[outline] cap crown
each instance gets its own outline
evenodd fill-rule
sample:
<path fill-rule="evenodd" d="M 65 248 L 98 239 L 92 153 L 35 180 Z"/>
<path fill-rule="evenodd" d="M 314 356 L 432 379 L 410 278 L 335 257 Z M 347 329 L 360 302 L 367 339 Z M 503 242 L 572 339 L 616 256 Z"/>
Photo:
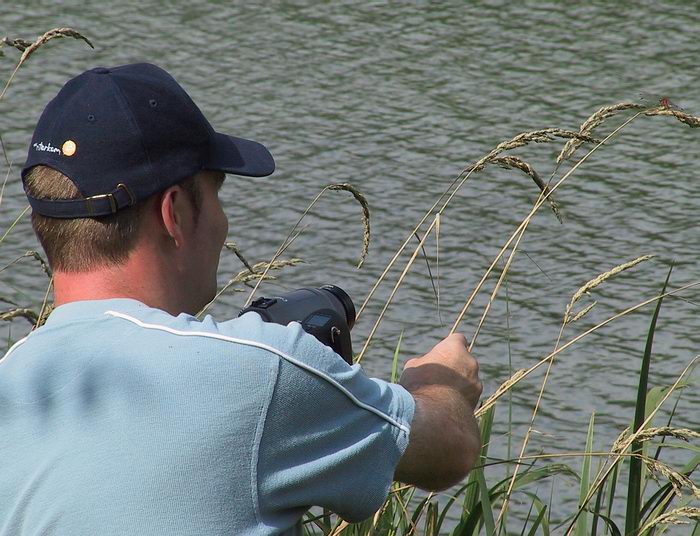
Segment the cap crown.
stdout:
<path fill-rule="evenodd" d="M 89 70 L 67 82 L 55 98 L 48 103 L 36 127 L 22 174 L 23 178 L 31 167 L 42 164 L 55 168 L 70 178 L 84 197 L 105 195 L 116 191 L 119 184 L 125 185 L 128 195 L 122 194 L 127 203 L 142 199 L 196 173 L 202 167 L 215 133 L 208 121 L 184 90 L 166 71 L 152 64 L 140 63 L 111 68 L 100 67 Z M 78 217 L 71 208 L 71 214 L 57 217 Z"/>

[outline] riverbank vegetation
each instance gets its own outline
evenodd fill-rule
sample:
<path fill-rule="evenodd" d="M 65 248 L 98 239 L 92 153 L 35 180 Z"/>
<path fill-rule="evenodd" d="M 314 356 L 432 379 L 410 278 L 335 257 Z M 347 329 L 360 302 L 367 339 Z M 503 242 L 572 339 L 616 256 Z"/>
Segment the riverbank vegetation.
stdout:
<path fill-rule="evenodd" d="M 687 364 L 669 385 L 649 384 L 657 321 L 670 296 L 687 296 L 700 281 L 674 286 L 672 264 L 664 281 L 659 281 L 650 297 L 633 304 L 591 327 L 577 332 L 578 323 L 593 309 L 595 289 L 616 277 L 623 277 L 651 258 L 650 254 L 631 259 L 621 259 L 617 266 L 604 267 L 587 282 L 572 286 L 571 300 L 561 313 L 558 336 L 550 351 L 528 368 L 512 368 L 493 393 L 485 393 L 478 411 L 483 445 L 479 462 L 462 485 L 442 493 L 426 494 L 395 482 L 386 503 L 373 517 L 361 523 L 348 524 L 330 512 L 310 511 L 303 519 L 307 534 L 340 535 L 450 534 L 457 536 L 514 534 L 631 535 L 659 535 L 682 523 L 684 534 L 700 535 L 700 490 L 695 472 L 700 461 L 700 433 L 685 426 L 684 418 L 674 411 L 685 389 L 693 387 L 692 374 L 700 355 L 687 355 Z M 556 200 L 558 193 L 593 154 L 614 143 L 630 123 L 661 115 L 683 127 L 698 128 L 700 119 L 674 106 L 664 98 L 652 103 L 624 102 L 599 108 L 576 129 L 546 128 L 524 132 L 504 141 L 463 170 L 411 228 L 357 311 L 362 317 L 380 285 L 392 287 L 380 312 L 367 334 L 353 333 L 355 340 L 365 340 L 355 360 L 361 362 L 412 266 L 426 258 L 425 246 L 430 243 L 439 252 L 441 220 L 458 192 L 475 176 L 495 165 L 528 176 L 539 196 L 526 217 L 516 225 L 464 303 L 449 332 L 457 330 L 478 296 L 488 296 L 469 344 L 472 348 L 495 300 L 507 300 L 508 272 L 534 216 L 542 208 L 561 221 L 562 215 Z M 637 392 L 629 427 L 619 431 L 619 437 L 603 451 L 593 448 L 596 431 L 596 413 L 590 414 L 585 442 L 578 451 L 529 454 L 528 447 L 550 378 L 564 352 L 598 330 L 633 312 L 645 323 L 644 349 L 640 361 Z M 225 246 L 239 257 L 245 267 L 218 294 L 235 288 L 249 292 L 249 302 L 262 281 L 272 278 L 271 272 L 299 262 L 281 257 L 303 229 L 300 224 L 323 194 L 337 190 L 350 192 L 361 206 L 364 231 L 360 265 L 366 255 L 370 238 L 368 201 L 354 185 L 335 184 L 324 188 L 301 216 L 271 259 L 250 264 L 233 242 Z M 50 311 L 51 271 L 39 252 L 30 251 L 0 268 L 0 272 L 17 269 L 36 270 L 37 277 L 46 277 L 48 282 L 42 306 L 38 309 L 0 297 L 0 320 L 41 325 Z M 495 411 L 499 405 L 511 423 L 512 393 L 525 378 L 538 375 L 542 382 L 533 397 L 530 420 L 518 447 L 514 437 L 492 436 Z M 12 47 L 22 53 L 0 96 L 3 101 L 19 68 L 43 45 L 59 36 L 91 41 L 69 27 L 49 31 L 34 42 L 5 38 L 0 43 L 0 54 Z M 561 144 L 550 175 L 545 181 L 529 162 L 509 152 L 535 144 Z M 541 493 L 543 483 L 564 477 L 578 485 L 578 505 L 567 512 L 551 512 L 552 496 Z M 27 215 L 29 207 L 0 223 L 0 248 L 17 223 Z M 679 468 L 666 461 L 666 452 L 683 448 L 690 454 L 687 463 Z M 499 460 L 488 453 L 493 442 L 508 440 L 508 458 Z M 14 172 L 3 146 L 5 174 L 0 193 L 0 206 L 5 185 Z M 393 381 L 397 378 L 402 342 L 398 339 L 394 356 Z M 439 300 L 439 261 L 432 284 Z M 525 513 L 512 509 L 516 498 L 519 505 L 526 504 Z"/>

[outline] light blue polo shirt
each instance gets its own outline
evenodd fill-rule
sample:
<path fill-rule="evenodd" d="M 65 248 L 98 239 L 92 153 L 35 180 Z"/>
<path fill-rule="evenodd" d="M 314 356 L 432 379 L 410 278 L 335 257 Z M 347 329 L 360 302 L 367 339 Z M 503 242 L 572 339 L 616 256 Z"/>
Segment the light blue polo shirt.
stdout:
<path fill-rule="evenodd" d="M 185 313 L 175 317 L 129 298 L 68 303 L 55 309 L 44 326 L 13 346 L 0 363 L 0 536 L 40 535 L 212 535 L 301 533 L 298 521 L 310 505 L 324 506 L 352 521 L 363 520 L 379 508 L 387 495 L 397 463 L 407 444 L 415 400 L 400 386 L 367 377 L 357 365 L 350 367 L 337 354 L 303 331 L 298 322 L 283 326 L 263 322 L 255 312 L 220 324 L 208 316 L 201 322 Z"/>

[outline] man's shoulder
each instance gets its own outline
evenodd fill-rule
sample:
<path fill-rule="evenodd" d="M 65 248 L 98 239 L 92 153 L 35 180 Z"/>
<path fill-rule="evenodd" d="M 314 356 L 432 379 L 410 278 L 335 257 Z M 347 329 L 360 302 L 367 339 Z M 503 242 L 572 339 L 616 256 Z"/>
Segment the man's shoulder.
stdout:
<path fill-rule="evenodd" d="M 217 357 L 234 354 L 243 361 L 265 358 L 275 361 L 281 360 L 312 373 L 347 375 L 351 369 L 338 355 L 311 335 L 307 334 L 298 322 L 281 325 L 263 321 L 257 313 L 251 311 L 240 317 L 219 321 L 208 315 L 201 319 L 185 313 L 176 316 L 133 300 L 116 299 L 65 304 L 59 307 L 51 314 L 46 324 L 10 350 L 5 358 L 14 353 L 52 353 L 61 347 L 63 355 L 68 348 L 76 348 L 76 354 L 94 354 L 96 350 L 105 355 L 118 354 L 122 359 L 131 354 L 136 359 L 147 354 L 151 360 L 172 364 L 168 356 L 176 354 L 190 361 L 214 360 L 225 362 Z"/>
<path fill-rule="evenodd" d="M 230 344 L 256 346 L 245 342 L 258 342 L 259 349 L 263 350 L 266 343 L 283 349 L 289 346 L 292 335 L 285 330 L 269 329 L 256 313 L 220 322 L 210 316 L 200 319 L 192 315 L 184 313 L 173 315 L 161 309 L 150 307 L 136 300 L 126 299 L 109 299 L 105 300 L 88 300 L 60 305 L 50 315 L 45 324 L 17 342 L 7 353 L 5 359 L 15 353 L 34 352 L 54 348 L 77 348 L 88 351 L 96 345 L 101 346 L 108 353 L 116 348 L 138 352 L 162 348 L 166 354 L 168 348 L 181 348 L 209 346 L 216 348 Z"/>
<path fill-rule="evenodd" d="M 116 322 L 123 323 L 124 327 L 136 336 L 172 336 L 182 344 L 191 341 L 197 344 L 232 345 L 256 354 L 264 353 L 281 359 L 304 368 L 310 367 L 332 372 L 337 368 L 345 370 L 349 367 L 334 351 L 304 331 L 298 321 L 283 325 L 264 321 L 256 312 L 250 312 L 238 317 L 220 321 L 209 315 L 201 319 L 185 313 L 174 316 L 162 310 L 148 307 L 142 307 L 135 310 L 130 310 L 122 308 L 104 311 L 105 316 L 113 320 L 112 325 L 116 327 Z"/>

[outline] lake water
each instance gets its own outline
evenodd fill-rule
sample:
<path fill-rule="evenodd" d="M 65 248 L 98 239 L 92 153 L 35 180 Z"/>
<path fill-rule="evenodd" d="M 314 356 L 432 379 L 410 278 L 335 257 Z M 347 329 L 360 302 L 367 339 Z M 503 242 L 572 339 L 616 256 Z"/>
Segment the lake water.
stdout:
<path fill-rule="evenodd" d="M 699 13 L 688 4 L 675 2 L 609 2 L 575 6 L 557 2 L 479 3 L 284 2 L 262 3 L 149 0 L 95 4 L 67 0 L 0 3 L 0 35 L 33 39 L 51 27 L 70 26 L 90 37 L 96 50 L 77 40 L 53 40 L 23 66 L 0 106 L 0 131 L 13 166 L 0 207 L 0 235 L 26 205 L 18 175 L 33 127 L 45 104 L 67 79 L 91 67 L 146 61 L 160 64 L 176 77 L 219 131 L 265 142 L 277 160 L 277 172 L 268 179 L 229 178 L 222 194 L 230 223 L 230 237 L 252 263 L 269 259 L 313 197 L 327 184 L 350 182 L 362 191 L 370 203 L 372 234 L 369 256 L 362 270 L 355 269 L 362 242 L 361 209 L 347 192 L 329 192 L 303 222 L 309 226 L 285 253 L 306 263 L 280 272 L 278 281 L 261 285 L 262 295 L 332 282 L 344 288 L 359 305 L 405 237 L 461 170 L 502 141 L 524 131 L 554 126 L 574 130 L 600 106 L 638 99 L 640 94 L 670 97 L 691 114 L 700 114 L 697 79 Z M 657 293 L 673 260 L 672 288 L 698 279 L 700 187 L 696 162 L 700 133 L 669 117 L 639 117 L 577 170 L 555 195 L 563 211 L 563 225 L 544 207 L 534 218 L 474 348 L 488 395 L 509 376 L 509 370 L 528 366 L 553 349 L 567 302 L 582 284 L 608 269 L 646 253 L 657 257 L 600 286 L 581 303 L 599 302 L 589 315 L 564 331 L 564 340 Z M 387 313 L 363 362 L 368 373 L 388 379 L 394 349 L 402 331 L 401 360 L 425 352 L 444 335 L 482 274 L 537 198 L 537 186 L 522 172 L 489 167 L 466 182 L 441 219 L 439 264 L 440 314 L 424 259 L 419 257 Z M 595 450 L 606 450 L 633 416 L 637 377 L 652 309 L 647 307 L 594 333 L 557 358 L 528 453 L 582 451 L 590 413 L 596 411 Z M 656 336 L 649 385 L 668 385 L 699 352 L 698 290 L 664 301 Z M 0 296 L 38 310 L 46 289 L 46 279 L 30 259 L 0 273 Z M 513 390 L 513 449 L 518 448 L 543 376 L 543 369 Z M 407 259 L 406 254 L 353 328 L 354 350 L 359 350 Z M 25 216 L 0 246 L 0 268 L 37 244 Z M 563 142 L 525 147 L 512 152 L 529 162 L 547 179 Z M 677 425 L 700 429 L 697 381 L 685 390 L 677 409 Z M 553 517 L 571 512 L 579 491 L 576 481 L 556 479 Z M 507 457 L 507 402 L 500 403 L 490 455 Z M 471 339 L 495 279 L 491 279 L 459 328 Z M 236 315 L 247 293 L 226 293 L 211 310 L 219 319 Z M 219 273 L 222 285 L 243 267 L 234 255 L 224 251 Z M 29 326 L 20 319 L 0 327 L 0 336 L 17 340 Z M 19 55 L 5 48 L 0 80 L 6 81 Z M 437 276 L 435 236 L 425 243 L 432 274 Z M 606 122 L 596 134 L 600 139 L 631 114 Z M 689 456 L 674 450 L 666 458 L 679 467 Z M 537 490 L 548 498 L 549 482 Z"/>

